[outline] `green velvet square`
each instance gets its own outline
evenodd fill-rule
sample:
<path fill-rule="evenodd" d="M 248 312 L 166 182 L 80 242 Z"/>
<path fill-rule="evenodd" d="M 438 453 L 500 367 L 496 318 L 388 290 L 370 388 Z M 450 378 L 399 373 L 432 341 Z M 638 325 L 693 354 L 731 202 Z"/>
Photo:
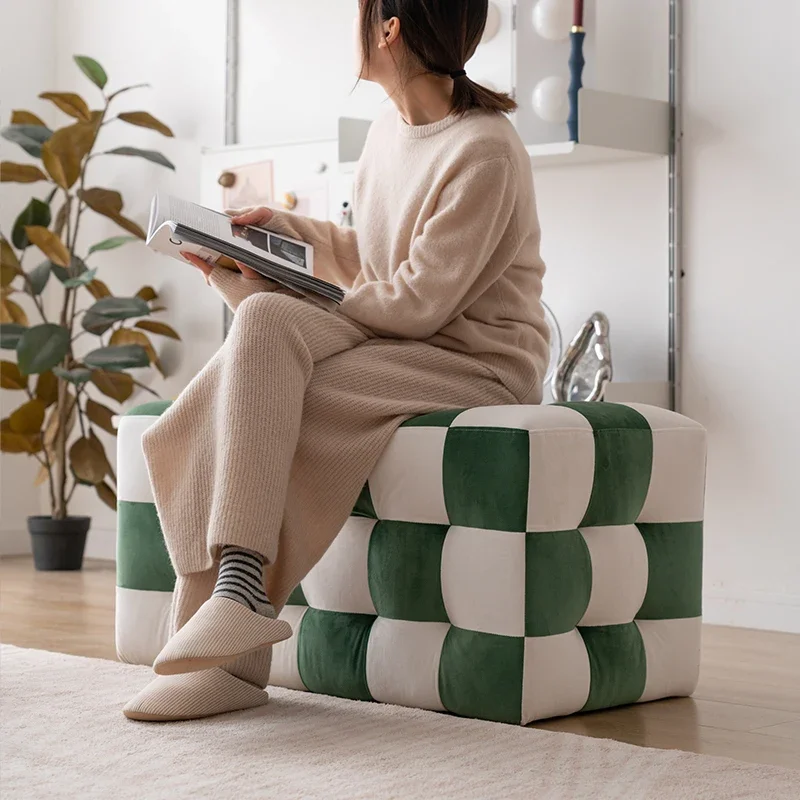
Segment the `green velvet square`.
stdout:
<path fill-rule="evenodd" d="M 547 533 L 527 533 L 526 541 L 525 637 L 546 636 L 560 634 L 573 630 L 584 615 L 589 603 L 592 585 L 592 568 L 590 554 L 584 538 L 578 530 Z"/>
<path fill-rule="evenodd" d="M 584 416 L 593 427 L 595 444 L 595 465 L 593 487 L 588 507 L 579 527 L 632 524 L 637 520 L 646 499 L 651 477 L 653 450 L 652 432 L 645 417 L 630 407 L 609 403 L 587 403 L 563 404 Z"/>
<path fill-rule="evenodd" d="M 358 700 L 372 700 L 366 677 L 366 661 L 368 641 L 375 617 L 371 615 L 340 613 L 309 608 L 303 617 L 298 634 L 298 668 L 303 682 L 309 691 Z"/>
<path fill-rule="evenodd" d="M 363 488 L 361 493 L 355 504 L 352 514 L 353 516 L 364 517 L 372 519 L 378 519 L 371 496 L 368 482 Z"/>
<path fill-rule="evenodd" d="M 287 605 L 300 606 L 307 606 L 308 604 L 303 591 L 301 583 L 297 585 L 287 600 Z"/>
<path fill-rule="evenodd" d="M 155 504 L 126 501 L 118 501 L 117 574 L 117 587 L 139 590 L 169 592 L 173 591 L 175 583 L 175 574 L 166 548 Z"/>
<path fill-rule="evenodd" d="M 524 652 L 524 639 L 483 633 L 451 627 L 444 641 L 439 668 L 439 687 L 442 703 L 448 711 L 462 716 L 518 724 L 521 720 L 522 687 Z"/>
<path fill-rule="evenodd" d="M 642 637 L 635 623 L 627 624 L 578 628 L 588 651 L 591 675 L 590 693 L 582 711 L 589 711 L 633 703 L 639 700 L 645 688 L 646 674 L 646 657 Z"/>
<path fill-rule="evenodd" d="M 172 401 L 166 401 L 158 400 L 139 405 L 125 412 L 124 416 L 160 416 L 172 405 Z"/>
<path fill-rule="evenodd" d="M 378 615 L 392 619 L 427 622 L 449 622 L 442 596 L 441 571 L 442 549 L 450 526 L 392 521 L 380 521 L 375 524 L 370 538 L 368 556 L 368 576 L 370 592 Z"/>
<path fill-rule="evenodd" d="M 690 523 L 638 524 L 638 528 L 644 540 L 648 555 L 648 586 L 643 604 L 636 616 L 641 619 L 670 619 L 699 617 L 702 611 L 703 522 Z"/>
<path fill-rule="evenodd" d="M 450 410 L 435 412 L 410 419 L 403 423 L 401 427 L 450 427 L 454 419 L 464 412 L 459 408 L 458 410 Z"/>
<path fill-rule="evenodd" d="M 530 454 L 529 433 L 525 430 L 501 428 L 464 428 L 449 428 L 445 441 L 443 471 L 444 498 L 449 520 L 454 525 L 493 530 L 521 532 L 526 531 Z"/>

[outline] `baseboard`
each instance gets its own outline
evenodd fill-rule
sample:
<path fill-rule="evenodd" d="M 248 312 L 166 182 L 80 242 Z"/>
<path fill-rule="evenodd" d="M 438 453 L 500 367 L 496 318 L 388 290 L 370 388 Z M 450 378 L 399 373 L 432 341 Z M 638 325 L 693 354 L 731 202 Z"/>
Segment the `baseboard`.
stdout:
<path fill-rule="evenodd" d="M 116 561 L 116 531 L 112 529 L 92 528 L 90 530 L 86 546 L 85 557 L 88 558 Z"/>
<path fill-rule="evenodd" d="M 762 592 L 731 593 L 710 588 L 703 594 L 703 618 L 705 623 L 725 626 L 751 628 L 792 633 L 800 633 L 800 594 L 789 594 Z"/>
<path fill-rule="evenodd" d="M 8 556 L 29 555 L 31 552 L 30 538 L 27 530 L 3 530 L 0 534 L 0 556 Z"/>
<path fill-rule="evenodd" d="M 116 531 L 112 529 L 103 529 L 91 528 L 87 541 L 85 557 L 112 561 L 116 559 Z M 27 530 L 7 530 L 0 533 L 0 556 L 10 556 L 31 555 L 31 550 L 30 538 Z"/>

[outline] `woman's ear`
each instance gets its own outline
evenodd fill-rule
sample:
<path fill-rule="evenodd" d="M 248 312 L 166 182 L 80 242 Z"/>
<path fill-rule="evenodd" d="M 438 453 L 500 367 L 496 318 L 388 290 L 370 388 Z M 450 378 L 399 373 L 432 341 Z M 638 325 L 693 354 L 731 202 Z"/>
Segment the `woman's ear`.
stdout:
<path fill-rule="evenodd" d="M 390 47 L 399 39 L 401 26 L 399 18 L 395 17 L 383 22 L 381 29 L 381 36 L 378 47 L 383 48 Z"/>

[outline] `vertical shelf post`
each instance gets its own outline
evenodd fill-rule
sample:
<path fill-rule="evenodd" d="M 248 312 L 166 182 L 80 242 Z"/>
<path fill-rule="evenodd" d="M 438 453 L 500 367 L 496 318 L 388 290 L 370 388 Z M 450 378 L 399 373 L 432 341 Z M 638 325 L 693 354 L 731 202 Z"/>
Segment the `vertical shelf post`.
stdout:
<path fill-rule="evenodd" d="M 227 0 L 226 43 L 225 113 L 224 145 L 229 146 L 239 144 L 238 116 L 239 94 L 239 61 L 240 39 L 240 0 Z M 223 321 L 223 337 L 226 337 L 232 323 L 233 315 L 225 303 Z"/>
<path fill-rule="evenodd" d="M 671 141 L 669 163 L 669 301 L 668 370 L 670 389 L 670 405 L 673 410 L 680 411 L 681 399 L 681 375 L 682 357 L 681 326 L 683 266 L 683 189 L 682 158 L 683 135 L 682 98 L 682 0 L 670 0 L 669 21 L 669 96 L 671 120 Z"/>

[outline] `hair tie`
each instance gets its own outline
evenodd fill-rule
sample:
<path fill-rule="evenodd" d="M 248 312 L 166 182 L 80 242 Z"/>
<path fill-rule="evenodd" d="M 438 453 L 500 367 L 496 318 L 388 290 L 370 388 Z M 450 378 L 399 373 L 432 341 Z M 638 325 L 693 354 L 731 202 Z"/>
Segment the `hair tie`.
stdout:
<path fill-rule="evenodd" d="M 454 80 L 462 77 L 466 77 L 467 73 L 465 69 L 461 69 L 450 73 L 450 78 Z"/>

